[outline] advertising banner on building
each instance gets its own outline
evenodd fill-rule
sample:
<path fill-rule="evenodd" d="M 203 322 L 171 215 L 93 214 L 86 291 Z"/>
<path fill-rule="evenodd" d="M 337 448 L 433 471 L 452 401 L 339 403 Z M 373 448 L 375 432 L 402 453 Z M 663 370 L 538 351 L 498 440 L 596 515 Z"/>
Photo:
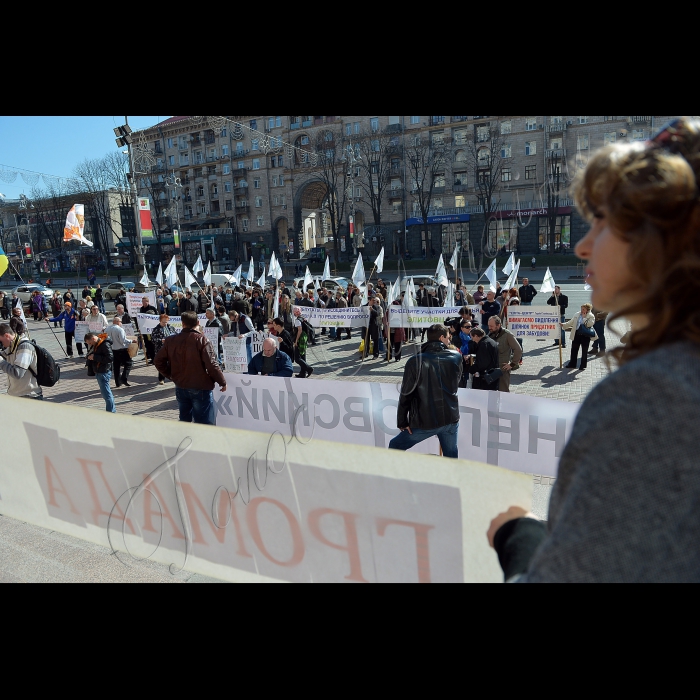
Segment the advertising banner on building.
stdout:
<path fill-rule="evenodd" d="M 217 430 L 207 426 L 97 411 L 63 403 L 37 402 L 1 395 L 0 406 L 4 428 L 13 439 L 6 442 L 0 466 L 0 489 L 3 515 L 110 548 L 116 564 L 148 559 L 168 566 L 175 573 L 185 570 L 236 582 L 503 582 L 503 573 L 485 535 L 492 518 L 512 505 L 531 508 L 532 478 L 477 462 L 398 452 L 353 443 L 352 448 L 311 437 L 303 426 L 304 439 L 254 430 Z M 91 429 L 76 431 L 75 425 L 89 425 Z M 257 378 L 228 374 L 243 381 Z"/>
<path fill-rule="evenodd" d="M 561 314 L 558 308 L 554 306 L 540 307 L 508 306 L 508 330 L 519 338 L 552 338 L 556 339 L 560 338 L 561 331 L 559 326 Z"/>
<path fill-rule="evenodd" d="M 396 421 L 400 384 L 314 380 L 255 376 L 229 375 L 225 394 L 215 388 L 214 395 L 217 408 L 217 426 L 290 435 L 296 415 L 298 434 L 331 441 L 385 448 L 398 431 Z M 459 389 L 460 421 L 458 447 L 460 456 L 518 471 L 556 477 L 560 455 L 571 432 L 580 404 L 509 393 Z M 436 437 L 412 447 L 412 452 L 439 454 L 439 445 Z"/>

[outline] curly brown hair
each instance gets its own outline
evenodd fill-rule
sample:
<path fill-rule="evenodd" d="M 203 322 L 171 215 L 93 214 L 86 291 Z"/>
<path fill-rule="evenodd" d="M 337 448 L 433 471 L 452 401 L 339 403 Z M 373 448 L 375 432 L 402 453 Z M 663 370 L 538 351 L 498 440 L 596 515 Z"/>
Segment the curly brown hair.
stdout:
<path fill-rule="evenodd" d="M 633 244 L 628 247 L 628 266 L 634 272 L 641 295 L 637 302 L 610 316 L 610 320 L 621 316 L 640 315 L 652 321 L 645 328 L 632 331 L 624 348 L 617 348 L 610 353 L 621 364 L 663 345 L 685 339 L 700 344 L 700 307 L 697 302 L 700 285 L 700 203 L 698 181 L 700 174 L 700 121 L 680 117 L 673 121 L 649 141 L 611 144 L 594 154 L 584 169 L 577 174 L 572 189 L 578 210 L 589 220 L 604 206 L 613 230 L 624 240 Z"/>

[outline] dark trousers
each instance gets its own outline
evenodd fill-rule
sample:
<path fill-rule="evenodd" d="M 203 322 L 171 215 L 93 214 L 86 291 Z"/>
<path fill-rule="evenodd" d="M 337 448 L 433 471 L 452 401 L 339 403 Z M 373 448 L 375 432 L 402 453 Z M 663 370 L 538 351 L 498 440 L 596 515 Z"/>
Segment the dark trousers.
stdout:
<path fill-rule="evenodd" d="M 605 320 L 601 320 L 594 323 L 593 327 L 598 337 L 593 343 L 592 348 L 594 352 L 600 351 L 605 352 L 606 350 L 606 344 L 604 332 L 605 330 Z"/>
<path fill-rule="evenodd" d="M 113 363 L 113 373 L 116 386 L 119 387 L 122 383 L 126 383 L 128 380 L 128 375 L 133 365 L 132 357 L 130 357 L 127 349 L 122 349 L 113 351 L 114 358 Z"/>
<path fill-rule="evenodd" d="M 397 361 L 401 359 L 402 349 L 402 342 L 400 341 L 397 341 L 393 342 L 393 356 Z"/>
<path fill-rule="evenodd" d="M 72 342 L 75 335 L 73 331 L 65 331 L 65 337 L 67 354 L 70 356 L 73 356 L 73 351 Z M 76 343 L 77 351 L 79 356 L 83 356 L 83 347 L 82 343 Z"/>
<path fill-rule="evenodd" d="M 216 424 L 216 410 L 212 391 L 202 390 L 190 390 L 176 387 L 176 398 L 178 402 L 179 412 L 179 420 L 183 422 L 214 425 Z"/>
<path fill-rule="evenodd" d="M 9 319 L 9 315 L 10 315 L 6 307 L 2 306 L 1 308 L 0 306 L 0 316 L 1 314 L 3 320 L 5 320 Z M 55 323 L 54 326 L 56 325 Z"/>
<path fill-rule="evenodd" d="M 143 337 L 145 348 L 145 354 L 147 358 L 150 362 L 153 362 L 155 357 L 155 345 L 151 339 L 150 335 L 144 335 Z"/>
<path fill-rule="evenodd" d="M 373 343 L 373 356 L 378 358 L 379 350 L 379 330 L 376 324 L 372 324 L 366 329 L 365 336 L 365 345 L 363 354 L 363 358 L 369 354 L 370 341 Z"/>
<path fill-rule="evenodd" d="M 587 353 L 591 338 L 577 334 L 576 334 L 572 343 L 569 365 L 573 369 L 576 365 L 578 352 L 581 348 L 581 358 L 580 369 L 586 368 L 587 364 Z"/>
<path fill-rule="evenodd" d="M 300 374 L 303 376 L 307 376 L 311 367 L 305 360 L 305 357 L 300 353 L 299 348 L 295 346 L 294 358 L 295 362 L 299 365 L 300 369 Z"/>

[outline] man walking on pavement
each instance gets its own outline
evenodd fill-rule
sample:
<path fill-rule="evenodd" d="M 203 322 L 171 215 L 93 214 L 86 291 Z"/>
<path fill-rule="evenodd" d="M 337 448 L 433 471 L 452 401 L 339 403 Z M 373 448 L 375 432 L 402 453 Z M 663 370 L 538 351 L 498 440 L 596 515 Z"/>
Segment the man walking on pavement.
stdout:
<path fill-rule="evenodd" d="M 509 392 L 511 371 L 519 369 L 522 353 L 522 349 L 513 334 L 502 326 L 501 319 L 497 316 L 492 316 L 489 320 L 489 337 L 498 344 L 498 350 L 499 354 L 498 365 L 503 373 L 499 380 L 498 391 L 505 392 Z"/>
<path fill-rule="evenodd" d="M 547 305 L 557 306 L 558 304 L 560 311 L 560 322 L 565 323 L 565 313 L 568 306 L 568 296 L 561 293 L 560 285 L 556 285 L 553 293 L 547 301 Z M 562 348 L 566 348 L 566 334 L 564 330 L 561 330 L 561 344 Z M 554 341 L 553 345 L 557 346 L 560 343 Z"/>
<path fill-rule="evenodd" d="M 226 391 L 226 380 L 217 361 L 213 347 L 206 337 L 197 329 L 198 319 L 194 310 L 182 313 L 182 332 L 166 338 L 155 359 L 155 364 L 159 373 L 165 377 L 173 380 L 176 386 L 176 396 L 179 408 L 179 421 L 215 425 L 216 412 L 213 397 L 213 390 L 215 383 L 219 384 L 221 393 Z"/>
<path fill-rule="evenodd" d="M 106 405 L 106 411 L 112 413 L 116 413 L 116 409 L 113 396 L 110 385 L 113 366 L 113 358 L 112 343 L 106 334 L 97 334 L 93 332 L 86 332 L 84 340 L 88 348 L 88 352 L 87 359 L 92 365 L 101 394 L 105 401 Z"/>
<path fill-rule="evenodd" d="M 114 376 L 116 389 L 123 385 L 127 387 L 131 386 L 128 382 L 128 375 L 133 365 L 133 361 L 128 351 L 128 345 L 138 342 L 127 339 L 126 334 L 122 326 L 122 322 L 120 318 L 115 316 L 113 320 L 112 325 L 107 328 L 106 332 L 108 337 L 112 342 Z"/>
<path fill-rule="evenodd" d="M 523 285 L 519 289 L 519 294 L 522 306 L 531 306 L 534 299 L 538 292 L 536 290 L 534 286 L 529 283 L 529 280 L 526 276 L 523 280 Z"/>
<path fill-rule="evenodd" d="M 406 450 L 432 436 L 437 436 L 442 449 L 443 457 L 458 458 L 458 432 L 460 415 L 458 400 L 458 390 L 462 372 L 463 361 L 460 352 L 447 349 L 451 341 L 449 330 L 444 325 L 434 324 L 428 329 L 427 336 L 428 342 L 421 347 L 421 352 L 409 359 L 405 367 L 397 411 L 397 426 L 402 431 L 389 442 L 389 449 Z"/>

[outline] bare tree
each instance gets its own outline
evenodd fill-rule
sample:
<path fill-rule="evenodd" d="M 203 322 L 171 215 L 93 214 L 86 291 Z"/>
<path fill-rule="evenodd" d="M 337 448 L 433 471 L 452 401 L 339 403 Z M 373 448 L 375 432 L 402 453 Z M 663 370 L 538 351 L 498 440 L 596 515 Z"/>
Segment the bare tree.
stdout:
<path fill-rule="evenodd" d="M 496 245 L 492 251 L 489 238 L 489 232 L 491 217 L 498 209 L 500 202 L 501 183 L 503 166 L 503 150 L 506 145 L 504 136 L 500 132 L 498 122 L 494 124 L 487 123 L 475 124 L 473 138 L 468 138 L 466 142 L 467 161 L 474 180 L 474 188 L 478 203 L 482 206 L 484 215 L 484 228 L 482 232 L 478 268 L 482 268 L 484 254 L 492 258 L 498 253 Z"/>
<path fill-rule="evenodd" d="M 328 212 L 333 236 L 334 261 L 337 267 L 340 257 L 340 228 L 344 219 L 347 207 L 353 193 L 348 191 L 351 186 L 352 177 L 344 150 L 347 145 L 340 129 L 328 129 L 321 133 L 317 137 L 315 158 L 317 166 L 312 175 L 312 179 L 323 184 L 326 189 L 325 206 Z"/>
<path fill-rule="evenodd" d="M 400 150 L 399 135 L 377 130 L 361 133 L 357 142 L 361 159 L 360 170 L 361 175 L 357 184 L 361 187 L 372 210 L 375 226 L 381 226 L 381 207 L 386 195 L 386 190 L 390 183 L 391 160 Z"/>
<path fill-rule="evenodd" d="M 427 135 L 416 134 L 411 136 L 408 144 L 405 149 L 405 160 L 408 176 L 410 180 L 410 191 L 427 232 L 429 226 L 428 219 L 436 182 L 444 182 L 444 172 L 446 160 L 446 146 L 443 141 L 436 138 L 432 139 Z"/>

